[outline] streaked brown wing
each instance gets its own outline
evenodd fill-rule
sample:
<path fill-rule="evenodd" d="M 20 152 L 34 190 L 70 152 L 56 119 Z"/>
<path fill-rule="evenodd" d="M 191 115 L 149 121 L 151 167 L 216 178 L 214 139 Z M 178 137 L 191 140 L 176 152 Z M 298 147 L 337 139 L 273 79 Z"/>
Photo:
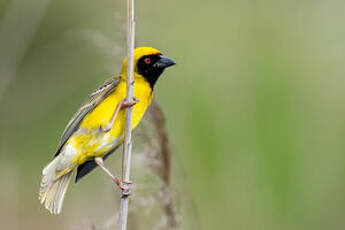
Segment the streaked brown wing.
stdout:
<path fill-rule="evenodd" d="M 121 77 L 116 77 L 109 80 L 102 85 L 93 92 L 84 103 L 73 116 L 66 127 L 63 133 L 57 150 L 54 156 L 60 155 L 59 154 L 62 148 L 67 141 L 72 135 L 79 127 L 84 117 L 90 112 L 106 97 L 112 92 L 113 92 L 116 87 L 119 83 L 121 79 Z"/>

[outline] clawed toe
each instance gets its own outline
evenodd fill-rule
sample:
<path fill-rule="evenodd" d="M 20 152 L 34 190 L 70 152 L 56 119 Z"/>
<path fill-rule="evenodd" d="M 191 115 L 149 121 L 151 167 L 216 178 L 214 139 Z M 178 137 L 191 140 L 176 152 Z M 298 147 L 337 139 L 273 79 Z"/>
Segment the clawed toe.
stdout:
<path fill-rule="evenodd" d="M 123 190 L 122 194 L 126 196 L 132 195 L 131 194 L 131 190 L 130 189 L 127 189 Z"/>
<path fill-rule="evenodd" d="M 124 99 L 119 103 L 124 107 L 131 107 L 138 103 L 139 101 L 139 99 L 135 97 L 133 98 L 133 102 L 127 102 L 126 99 Z"/>
<path fill-rule="evenodd" d="M 119 187 L 122 191 L 122 194 L 126 196 L 128 196 L 132 193 L 131 192 L 130 188 L 126 188 L 128 187 L 124 185 L 127 184 L 132 184 L 132 182 L 128 183 L 129 182 L 125 182 L 125 184 L 121 182 L 119 185 Z"/>
<path fill-rule="evenodd" d="M 130 185 L 134 183 L 131 181 L 124 181 L 124 184 L 129 184 Z"/>

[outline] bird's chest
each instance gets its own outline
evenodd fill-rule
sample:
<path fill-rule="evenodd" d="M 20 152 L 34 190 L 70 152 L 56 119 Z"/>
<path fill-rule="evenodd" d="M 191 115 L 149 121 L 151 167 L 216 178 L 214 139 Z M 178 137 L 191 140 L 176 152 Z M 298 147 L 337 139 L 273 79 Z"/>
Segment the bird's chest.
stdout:
<path fill-rule="evenodd" d="M 104 155 L 104 154 L 118 145 L 122 142 L 125 128 L 125 109 L 121 109 L 116 117 L 113 128 L 109 132 L 105 132 L 100 129 L 110 122 L 117 106 L 121 100 L 126 97 L 126 82 L 121 82 L 112 93 L 105 98 L 94 110 L 85 117 L 79 128 L 79 134 L 72 136 L 69 142 L 84 156 L 81 158 L 87 158 L 99 155 Z M 149 85 L 139 81 L 135 83 L 134 90 L 134 96 L 139 99 L 139 102 L 133 106 L 132 125 L 133 130 L 138 125 L 144 114 L 152 99 L 152 91 Z"/>

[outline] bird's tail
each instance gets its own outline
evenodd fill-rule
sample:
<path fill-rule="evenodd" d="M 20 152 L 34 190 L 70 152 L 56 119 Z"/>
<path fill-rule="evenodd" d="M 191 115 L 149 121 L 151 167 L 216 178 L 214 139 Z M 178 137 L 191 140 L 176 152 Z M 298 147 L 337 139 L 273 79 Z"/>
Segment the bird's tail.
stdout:
<path fill-rule="evenodd" d="M 41 182 L 40 187 L 39 199 L 42 204 L 44 204 L 45 208 L 50 211 L 51 214 L 59 214 L 61 211 L 62 205 L 64 198 L 66 192 L 71 178 L 72 171 L 71 171 L 64 175 L 58 175 L 57 165 L 59 161 L 58 156 L 54 160 L 43 169 Z"/>

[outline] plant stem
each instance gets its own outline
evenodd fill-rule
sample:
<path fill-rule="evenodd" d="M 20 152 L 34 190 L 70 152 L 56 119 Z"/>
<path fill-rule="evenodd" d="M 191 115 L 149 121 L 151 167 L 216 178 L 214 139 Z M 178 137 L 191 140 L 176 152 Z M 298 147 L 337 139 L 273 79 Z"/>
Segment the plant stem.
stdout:
<path fill-rule="evenodd" d="M 127 63 L 127 102 L 133 102 L 134 86 L 133 74 L 134 68 L 134 57 L 135 35 L 134 7 L 134 0 L 127 0 Z M 128 190 L 128 185 L 126 184 L 130 179 L 130 171 L 132 148 L 131 134 L 132 128 L 132 107 L 128 107 L 126 110 L 125 133 L 124 146 L 123 154 L 122 171 L 122 181 Z M 119 230 L 126 230 L 127 228 L 128 211 L 129 201 L 129 196 L 124 194 L 124 191 L 122 194 L 121 200 L 119 220 Z"/>
<path fill-rule="evenodd" d="M 162 169 L 160 175 L 164 183 L 162 187 L 162 192 L 165 197 L 165 201 L 163 202 L 163 206 L 168 220 L 168 224 L 169 230 L 173 230 L 176 229 L 177 223 L 176 219 L 176 215 L 173 204 L 173 200 L 171 188 L 171 151 L 168 142 L 168 134 L 165 128 L 165 118 L 162 110 L 155 100 L 151 105 L 151 114 L 153 119 L 153 123 L 157 134 L 160 147 L 161 154 L 162 160 Z"/>

